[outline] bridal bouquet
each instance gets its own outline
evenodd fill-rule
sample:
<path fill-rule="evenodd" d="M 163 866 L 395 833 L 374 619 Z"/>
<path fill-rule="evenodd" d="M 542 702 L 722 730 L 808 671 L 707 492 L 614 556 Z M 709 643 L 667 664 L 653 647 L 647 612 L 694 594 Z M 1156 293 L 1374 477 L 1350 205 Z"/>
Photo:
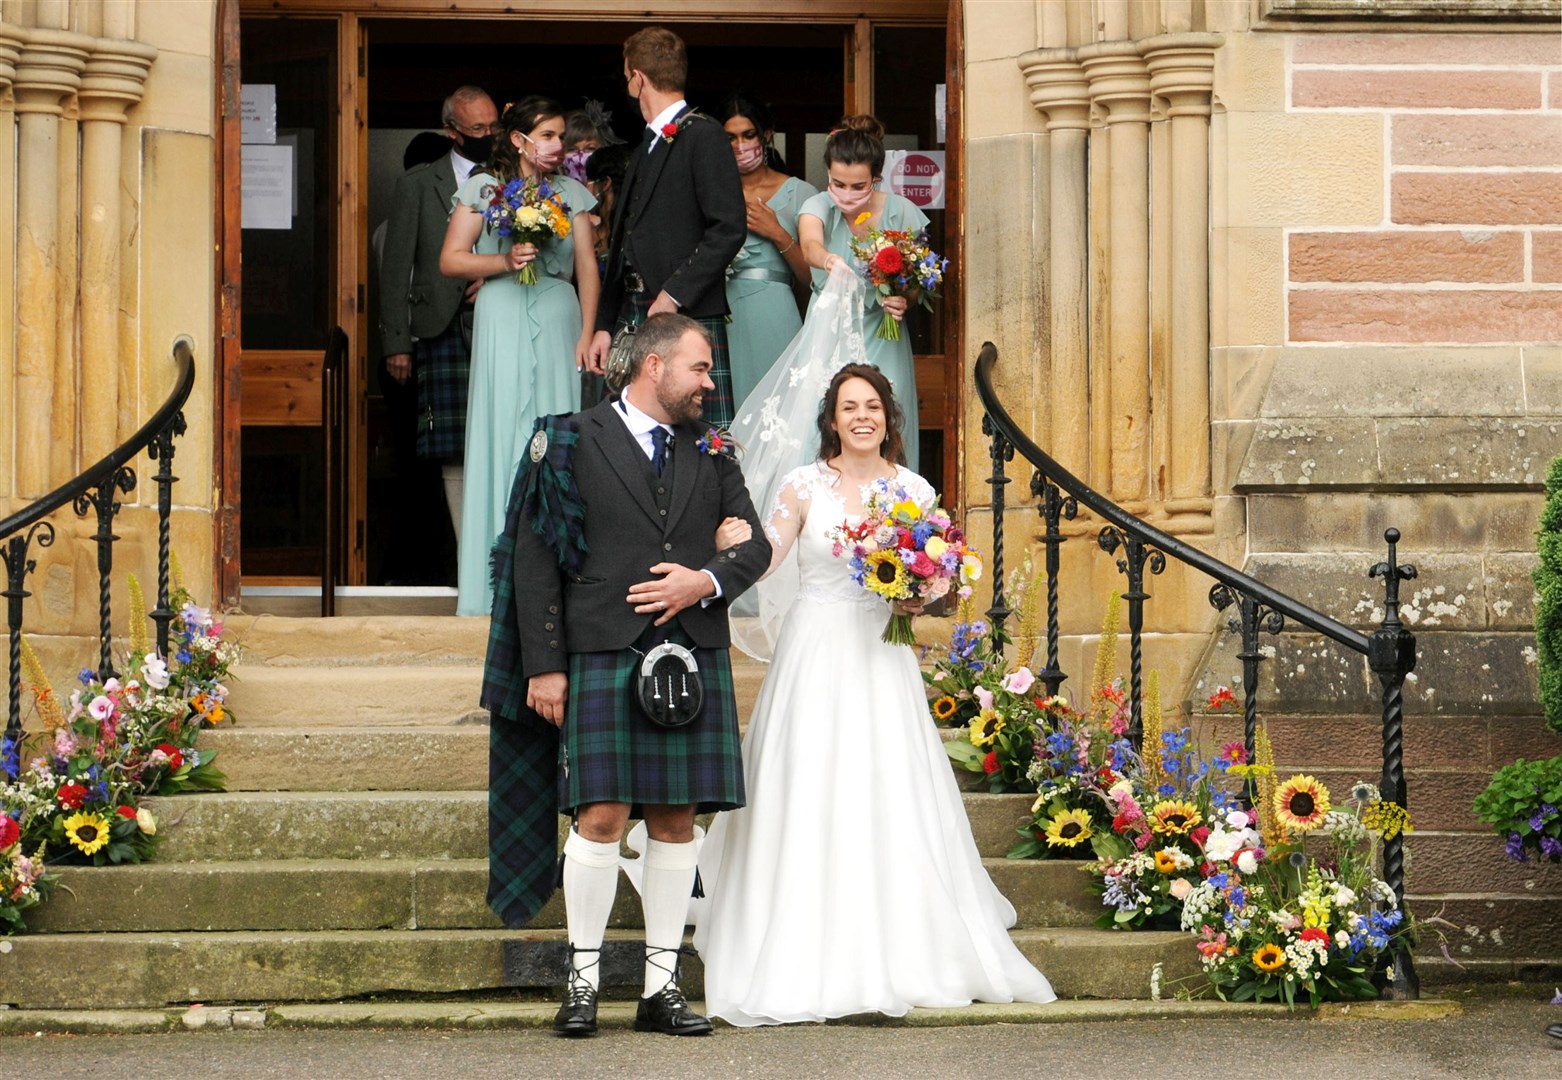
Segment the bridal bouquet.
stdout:
<path fill-rule="evenodd" d="M 901 296 L 929 310 L 943 280 L 948 261 L 932 251 L 925 231 L 915 235 L 905 230 L 871 230 L 863 236 L 852 240 L 850 246 L 854 256 L 864 264 L 863 273 L 869 285 L 882 297 Z M 900 322 L 885 312 L 876 335 L 880 339 L 899 340 L 901 336 Z M 857 219 L 859 223 L 869 215 L 863 214 Z"/>
<path fill-rule="evenodd" d="M 494 187 L 490 203 L 483 213 L 485 224 L 499 236 L 512 238 L 513 242 L 536 244 L 552 236 L 562 239 L 568 237 L 571 229 L 570 208 L 563 201 L 561 194 L 544 178 L 533 177 L 529 179 L 516 178 L 503 185 Z M 538 280 L 534 261 L 517 272 L 517 283 L 534 286 Z"/>
<path fill-rule="evenodd" d="M 980 578 L 982 566 L 980 556 L 966 546 L 963 533 L 937 503 L 927 512 L 909 497 L 902 486 L 889 479 L 879 479 L 866 489 L 863 518 L 859 522 L 847 521 L 829 531 L 835 557 L 849 557 L 853 579 L 864 588 L 891 601 L 933 601 L 953 591 L 966 596 L 972 583 Z M 881 639 L 890 644 L 915 644 L 909 615 L 894 611 Z"/>

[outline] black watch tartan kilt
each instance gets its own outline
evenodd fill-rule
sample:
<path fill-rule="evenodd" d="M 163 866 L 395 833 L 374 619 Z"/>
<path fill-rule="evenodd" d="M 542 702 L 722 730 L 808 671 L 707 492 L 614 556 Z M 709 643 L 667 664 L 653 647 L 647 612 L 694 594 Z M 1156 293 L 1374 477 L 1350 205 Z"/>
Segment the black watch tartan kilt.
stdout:
<path fill-rule="evenodd" d="M 559 767 L 559 806 L 567 814 L 586 804 L 605 802 L 630 803 L 637 818 L 643 805 L 696 805 L 701 813 L 740 808 L 746 803 L 741 756 L 741 743 L 728 649 L 693 649 L 705 690 L 702 712 L 690 724 L 674 729 L 660 727 L 645 717 L 634 696 L 642 654 L 634 649 L 570 655 L 567 717 L 561 733 Z M 657 636 L 691 648 L 693 643 L 680 628 Z"/>
<path fill-rule="evenodd" d="M 703 420 L 717 427 L 729 429 L 735 418 L 736 403 L 733 399 L 733 391 L 725 317 L 694 319 L 708 334 L 712 344 L 712 366 L 710 377 L 715 387 L 714 392 L 705 395 L 703 406 Z M 615 331 L 627 325 L 639 326 L 646 320 L 653 297 L 642 292 L 626 294 L 618 316 Z"/>
<path fill-rule="evenodd" d="M 415 373 L 418 407 L 416 452 L 419 458 L 460 462 L 464 456 L 470 362 L 468 350 L 460 332 L 459 314 L 446 331 L 434 338 L 421 339 L 414 343 Z"/>

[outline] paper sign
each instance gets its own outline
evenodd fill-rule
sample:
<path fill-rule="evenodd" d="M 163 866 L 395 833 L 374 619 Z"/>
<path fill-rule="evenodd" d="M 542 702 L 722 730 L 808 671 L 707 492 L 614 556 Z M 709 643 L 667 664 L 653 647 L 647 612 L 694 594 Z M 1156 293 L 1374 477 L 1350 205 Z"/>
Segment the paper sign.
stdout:
<path fill-rule="evenodd" d="M 945 153 L 941 151 L 912 150 L 908 151 L 887 151 L 882 184 L 883 189 L 900 195 L 923 210 L 943 209 L 945 204 Z"/>
<path fill-rule="evenodd" d="M 935 142 L 941 145 L 946 142 L 947 100 L 945 83 L 938 83 L 935 88 L 935 101 L 934 105 L 936 130 Z"/>
<path fill-rule="evenodd" d="M 244 145 L 242 149 L 242 204 L 241 209 L 242 229 L 288 230 L 292 227 L 294 198 L 293 193 L 294 147 L 290 145 Z"/>
<path fill-rule="evenodd" d="M 276 142 L 277 115 L 276 100 L 276 86 L 272 84 L 242 84 L 241 89 L 241 142 L 245 144 L 272 144 Z"/>

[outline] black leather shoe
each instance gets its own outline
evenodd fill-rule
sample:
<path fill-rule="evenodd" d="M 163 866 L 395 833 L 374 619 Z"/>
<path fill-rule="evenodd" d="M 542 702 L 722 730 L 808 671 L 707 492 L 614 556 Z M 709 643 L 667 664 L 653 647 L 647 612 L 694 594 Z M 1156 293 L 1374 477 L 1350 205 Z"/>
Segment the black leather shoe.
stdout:
<path fill-rule="evenodd" d="M 598 1029 L 597 1016 L 598 991 L 579 975 L 581 969 L 576 962 L 576 956 L 581 953 L 595 953 L 600 959 L 600 950 L 579 949 L 570 946 L 570 972 L 565 998 L 555 1018 L 554 1029 L 558 1034 L 570 1037 L 586 1037 L 595 1035 Z"/>
<path fill-rule="evenodd" d="M 710 1035 L 713 1030 L 711 1022 L 707 1018 L 691 1009 L 676 983 L 669 983 L 664 989 L 648 998 L 640 999 L 634 1026 L 636 1031 L 656 1032 L 668 1035 L 681 1036 Z"/>
<path fill-rule="evenodd" d="M 1548 1026 L 1545 1030 L 1546 1034 L 1557 1039 L 1562 1039 L 1562 1023 L 1556 1023 Z"/>

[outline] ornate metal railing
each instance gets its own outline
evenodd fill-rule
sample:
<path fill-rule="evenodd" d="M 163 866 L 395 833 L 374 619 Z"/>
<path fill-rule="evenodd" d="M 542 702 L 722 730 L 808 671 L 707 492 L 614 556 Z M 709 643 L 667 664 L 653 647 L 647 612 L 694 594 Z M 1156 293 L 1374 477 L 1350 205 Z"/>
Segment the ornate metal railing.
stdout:
<path fill-rule="evenodd" d="M 172 485 L 179 479 L 171 473 L 176 439 L 187 430 L 182 410 L 194 385 L 195 369 L 190 339 L 181 336 L 173 343 L 172 354 L 176 367 L 175 385 L 167 400 L 131 438 L 61 487 L 0 521 L 0 555 L 6 574 L 7 621 L 9 636 L 6 737 L 8 747 L 21 745 L 21 639 L 27 576 L 37 568 L 30 547 L 48 548 L 55 542 L 55 528 L 46 518 L 68 503 L 81 518 L 95 511 L 99 606 L 99 677 L 112 677 L 110 578 L 113 564 L 114 520 L 122 506 L 117 496 L 134 491 L 138 479 L 128 464 L 144 449 L 160 466 L 152 478 L 157 488 L 158 536 L 158 586 L 156 607 L 149 614 L 155 623 L 157 650 L 166 654 L 171 620 L 169 542 Z"/>
<path fill-rule="evenodd" d="M 1130 736 L 1136 747 L 1142 746 L 1143 674 L 1142 639 L 1147 575 L 1160 575 L 1171 558 L 1214 579 L 1208 598 L 1217 611 L 1233 610 L 1230 628 L 1240 634 L 1243 675 L 1244 745 L 1252 761 L 1257 729 L 1259 665 L 1264 658 L 1260 634 L 1278 635 L 1289 620 L 1364 656 L 1382 686 L 1382 799 L 1406 807 L 1406 783 L 1403 765 L 1403 683 L 1416 664 L 1415 637 L 1399 622 L 1399 582 L 1417 577 L 1415 567 L 1397 562 L 1398 529 L 1387 529 L 1388 559 L 1370 566 L 1368 577 L 1384 579 L 1385 612 L 1380 626 L 1369 634 L 1354 630 L 1138 518 L 1085 484 L 1038 447 L 1019 427 L 998 399 L 991 380 L 998 349 L 988 341 L 980 352 L 975 371 L 976 390 L 984 410 L 982 431 L 990 440 L 993 529 L 992 560 L 993 601 L 988 616 L 995 643 L 1003 639 L 1005 621 L 1011 614 L 1004 597 L 1004 534 L 1006 467 L 1017 451 L 1033 468 L 1030 489 L 1046 529 L 1039 540 L 1045 549 L 1046 597 L 1046 664 L 1037 676 L 1054 695 L 1068 676 L 1059 668 L 1058 591 L 1062 521 L 1075 519 L 1083 506 L 1103 522 L 1096 538 L 1099 548 L 1115 558 L 1128 587 L 1121 595 L 1127 607 L 1130 660 Z M 1385 996 L 1417 997 L 1420 986 L 1408 950 L 1379 978 Z M 1384 880 L 1404 904 L 1404 853 L 1402 836 L 1396 835 L 1384 843 Z"/>

